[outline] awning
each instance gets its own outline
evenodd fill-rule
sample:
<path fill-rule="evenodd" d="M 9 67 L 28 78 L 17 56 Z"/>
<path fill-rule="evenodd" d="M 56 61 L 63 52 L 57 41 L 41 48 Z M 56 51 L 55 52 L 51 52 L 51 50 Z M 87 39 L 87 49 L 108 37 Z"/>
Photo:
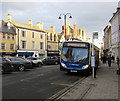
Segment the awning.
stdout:
<path fill-rule="evenodd" d="M 9 55 L 13 56 L 17 54 L 18 53 L 10 52 L 0 52 L 0 55 Z"/>
<path fill-rule="evenodd" d="M 28 55 L 32 56 L 33 54 L 33 52 L 19 52 L 18 55 Z"/>

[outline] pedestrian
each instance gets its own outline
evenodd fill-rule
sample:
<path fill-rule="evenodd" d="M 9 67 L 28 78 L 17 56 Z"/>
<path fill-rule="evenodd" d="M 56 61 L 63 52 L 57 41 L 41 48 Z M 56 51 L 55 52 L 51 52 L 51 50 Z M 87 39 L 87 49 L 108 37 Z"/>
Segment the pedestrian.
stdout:
<path fill-rule="evenodd" d="M 118 69 L 117 70 L 117 74 L 120 74 L 120 66 L 119 68 L 120 60 L 118 56 L 117 56 L 116 60 L 117 60 Z"/>
<path fill-rule="evenodd" d="M 104 55 L 103 58 L 103 64 L 107 63 L 106 62 L 106 55 Z"/>
<path fill-rule="evenodd" d="M 106 54 L 104 58 L 105 58 L 105 63 L 106 65 L 107 58 Z"/>
<path fill-rule="evenodd" d="M 114 64 L 115 59 L 113 55 L 112 58 Z"/>
<path fill-rule="evenodd" d="M 103 56 L 101 56 L 101 61 L 103 61 Z"/>
<path fill-rule="evenodd" d="M 119 68 L 119 64 L 120 60 L 118 56 L 117 57 L 117 64 Z"/>
<path fill-rule="evenodd" d="M 111 62 L 112 58 L 110 54 L 107 59 L 108 61 L 108 66 L 111 67 Z"/>

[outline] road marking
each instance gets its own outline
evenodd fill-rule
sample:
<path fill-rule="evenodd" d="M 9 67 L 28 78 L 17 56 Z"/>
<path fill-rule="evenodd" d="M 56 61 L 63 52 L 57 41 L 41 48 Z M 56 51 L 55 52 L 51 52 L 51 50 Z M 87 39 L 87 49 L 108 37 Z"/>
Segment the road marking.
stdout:
<path fill-rule="evenodd" d="M 83 80 L 87 78 L 88 77 L 84 77 L 74 83 L 70 86 L 66 87 L 57 93 L 48 98 L 49 99 L 44 101 L 48 101 L 50 99 L 59 99 L 63 96 L 70 91 L 72 90 L 70 89 L 72 89 L 77 85 L 83 81 Z"/>
<path fill-rule="evenodd" d="M 66 86 L 71 86 L 73 85 L 66 84 L 56 83 L 52 83 L 50 84 L 55 85 Z"/>
<path fill-rule="evenodd" d="M 24 79 L 19 80 L 21 81 L 21 82 L 33 79 L 37 77 L 43 76 L 45 74 L 40 74 L 33 77 Z"/>

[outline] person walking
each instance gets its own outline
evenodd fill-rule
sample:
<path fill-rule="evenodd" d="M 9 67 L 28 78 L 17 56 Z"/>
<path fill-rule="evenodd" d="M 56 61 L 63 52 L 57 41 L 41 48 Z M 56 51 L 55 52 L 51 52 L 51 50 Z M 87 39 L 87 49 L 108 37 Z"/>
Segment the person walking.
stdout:
<path fill-rule="evenodd" d="M 117 74 L 120 74 L 120 68 L 119 63 L 120 65 L 120 60 L 118 56 L 117 56 L 116 60 L 117 58 L 117 63 L 118 67 Z"/>
<path fill-rule="evenodd" d="M 108 66 L 111 67 L 111 62 L 112 58 L 110 54 L 107 59 L 108 61 Z"/>
<path fill-rule="evenodd" d="M 119 64 L 120 60 L 118 56 L 117 57 L 117 63 L 119 69 Z"/>
<path fill-rule="evenodd" d="M 107 59 L 107 56 L 105 54 L 103 57 L 103 64 L 105 64 Z"/>
<path fill-rule="evenodd" d="M 115 59 L 113 55 L 112 58 L 114 64 Z"/>

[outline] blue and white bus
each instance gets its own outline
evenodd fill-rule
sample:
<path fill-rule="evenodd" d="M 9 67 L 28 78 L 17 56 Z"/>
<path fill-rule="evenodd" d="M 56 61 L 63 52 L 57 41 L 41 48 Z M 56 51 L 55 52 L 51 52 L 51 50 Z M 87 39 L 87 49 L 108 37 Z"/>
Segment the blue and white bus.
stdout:
<path fill-rule="evenodd" d="M 76 41 L 65 41 L 63 44 L 61 51 L 60 66 L 60 70 L 63 71 L 72 72 L 76 72 L 83 71 L 89 74 L 90 73 L 92 72 L 91 66 L 91 62 L 92 48 L 92 44 L 88 42 Z M 95 56 L 95 65 L 96 63 L 95 69 L 98 66 L 99 62 L 99 49 L 96 47 L 94 48 L 95 52 L 94 50 Z"/>

